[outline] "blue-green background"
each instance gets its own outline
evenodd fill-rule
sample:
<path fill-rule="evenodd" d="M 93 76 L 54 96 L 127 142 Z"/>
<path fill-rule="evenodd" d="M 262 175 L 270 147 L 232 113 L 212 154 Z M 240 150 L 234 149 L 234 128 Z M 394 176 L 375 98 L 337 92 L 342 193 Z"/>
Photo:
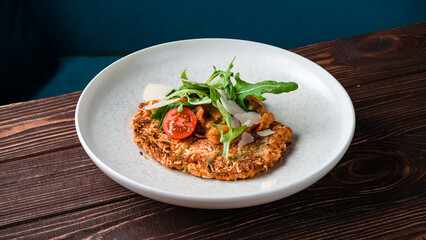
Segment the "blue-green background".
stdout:
<path fill-rule="evenodd" d="M 258 1 L 242 0 L 227 1 L 223 0 L 211 1 L 176 1 L 122 0 L 118 1 L 72 0 L 65 1 L 51 0 L 40 1 L 17 1 L 19 10 L 24 9 L 25 13 L 31 21 L 34 39 L 30 44 L 34 47 L 43 46 L 45 55 L 54 59 L 54 67 L 48 69 L 42 87 L 34 87 L 33 94 L 27 94 L 24 98 L 41 98 L 81 90 L 101 70 L 112 62 L 129 53 L 146 47 L 166 42 L 185 39 L 218 37 L 250 40 L 269 44 L 288 49 L 320 42 L 353 36 L 426 21 L 426 1 L 415 0 L 407 1 L 385 0 L 369 1 L 337 1 L 291 0 L 287 1 L 269 0 Z M 30 62 L 37 63 L 36 59 L 45 57 L 37 51 Z M 2 81 L 7 81 L 9 72 L 0 77 Z M 31 47 L 22 49 L 31 54 Z M 7 43 L 0 48 L 8 48 Z M 12 16 L 16 22 L 16 16 Z M 6 39 L 6 42 L 14 39 Z"/>

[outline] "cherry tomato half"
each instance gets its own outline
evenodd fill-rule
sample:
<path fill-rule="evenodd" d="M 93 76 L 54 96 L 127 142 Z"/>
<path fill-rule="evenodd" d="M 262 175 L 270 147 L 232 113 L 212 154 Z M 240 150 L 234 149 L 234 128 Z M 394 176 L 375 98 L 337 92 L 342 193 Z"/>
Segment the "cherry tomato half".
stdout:
<path fill-rule="evenodd" d="M 183 111 L 180 113 L 178 112 L 178 108 L 171 109 L 165 116 L 163 120 L 163 129 L 166 133 L 166 134 L 175 139 L 181 139 L 187 137 L 193 133 L 195 129 L 197 123 L 197 119 L 194 113 L 190 109 L 183 107 Z"/>

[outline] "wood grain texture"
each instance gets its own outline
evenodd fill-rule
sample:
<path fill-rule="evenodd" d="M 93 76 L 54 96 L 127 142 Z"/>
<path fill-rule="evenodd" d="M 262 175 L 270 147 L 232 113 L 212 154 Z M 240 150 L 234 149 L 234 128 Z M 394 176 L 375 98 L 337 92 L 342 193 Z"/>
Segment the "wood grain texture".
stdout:
<path fill-rule="evenodd" d="M 339 164 L 326 176 L 309 188 L 285 199 L 255 207 L 225 210 L 206 210 L 178 207 L 158 202 L 130 192 L 109 179 L 90 160 L 79 143 L 74 127 L 74 111 L 80 92 L 39 100 L 9 105 L 0 107 L 0 239 L 229 239 L 426 239 L 425 155 L 426 143 L 426 23 L 413 25 L 355 37 L 316 44 L 291 50 L 318 63 L 336 77 L 348 92 L 354 104 L 357 118 L 355 135 L 352 144 Z"/>

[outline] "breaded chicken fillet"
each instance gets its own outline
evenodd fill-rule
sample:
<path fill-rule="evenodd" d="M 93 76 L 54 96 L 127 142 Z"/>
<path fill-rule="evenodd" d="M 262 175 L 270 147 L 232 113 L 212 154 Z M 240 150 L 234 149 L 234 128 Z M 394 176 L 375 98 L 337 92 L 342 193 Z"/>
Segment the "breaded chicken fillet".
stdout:
<path fill-rule="evenodd" d="M 229 151 L 229 158 L 222 158 L 222 151 L 223 145 L 217 143 L 218 140 L 212 139 L 209 129 L 204 126 L 197 127 L 199 132 L 180 140 L 174 139 L 168 136 L 164 131 L 159 128 L 159 121 L 149 118 L 155 109 L 146 110 L 142 108 L 150 103 L 140 103 L 138 112 L 133 117 L 131 121 L 131 125 L 134 136 L 134 142 L 153 158 L 165 166 L 187 172 L 193 175 L 205 178 L 213 178 L 221 180 L 233 180 L 250 178 L 276 164 L 283 156 L 289 144 L 291 145 L 292 129 L 276 121 L 272 114 L 266 111 L 257 99 L 251 99 L 254 109 L 261 114 L 263 114 L 262 123 L 246 129 L 254 138 L 253 142 L 248 143 L 242 146 L 238 146 L 241 136 L 232 141 Z M 217 117 L 212 117 L 211 110 L 208 106 L 204 107 L 200 115 L 200 106 L 190 108 L 200 118 L 204 117 L 203 122 L 209 122 L 209 119 L 220 119 Z M 255 130 L 264 130 L 271 129 L 274 133 L 263 137 L 257 134 Z"/>

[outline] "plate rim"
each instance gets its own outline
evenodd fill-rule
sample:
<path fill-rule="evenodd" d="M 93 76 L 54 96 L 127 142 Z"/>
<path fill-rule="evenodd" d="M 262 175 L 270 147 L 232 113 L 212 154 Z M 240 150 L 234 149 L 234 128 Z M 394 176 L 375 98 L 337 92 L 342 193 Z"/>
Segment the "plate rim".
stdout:
<path fill-rule="evenodd" d="M 84 149 L 90 158 L 100 170 L 116 182 L 132 191 L 144 196 L 163 202 L 175 205 L 187 207 L 211 209 L 224 209 L 244 207 L 259 205 L 281 199 L 287 197 L 305 189 L 316 182 L 330 172 L 333 167 L 339 162 L 351 144 L 355 130 L 355 124 L 356 120 L 354 107 L 351 99 L 345 88 L 341 85 L 339 81 L 326 70 L 316 63 L 307 58 L 293 52 L 268 44 L 245 40 L 226 38 L 197 38 L 168 42 L 144 48 L 124 56 L 110 64 L 97 74 L 87 85 L 82 92 L 78 100 L 75 111 L 75 126 L 78 137 Z M 343 147 L 323 168 L 304 178 L 284 187 L 267 189 L 258 192 L 229 197 L 225 196 L 200 196 L 188 195 L 180 193 L 172 192 L 145 185 L 122 175 L 110 167 L 97 157 L 87 144 L 81 131 L 79 119 L 80 113 L 83 103 L 88 91 L 101 74 L 124 59 L 150 50 L 176 44 L 196 42 L 201 42 L 220 41 L 243 42 L 276 49 L 287 53 L 306 62 L 328 75 L 328 78 L 334 80 L 344 97 L 345 102 L 350 105 L 348 111 L 351 122 L 346 125 L 349 126 L 349 134 L 345 140 Z"/>

